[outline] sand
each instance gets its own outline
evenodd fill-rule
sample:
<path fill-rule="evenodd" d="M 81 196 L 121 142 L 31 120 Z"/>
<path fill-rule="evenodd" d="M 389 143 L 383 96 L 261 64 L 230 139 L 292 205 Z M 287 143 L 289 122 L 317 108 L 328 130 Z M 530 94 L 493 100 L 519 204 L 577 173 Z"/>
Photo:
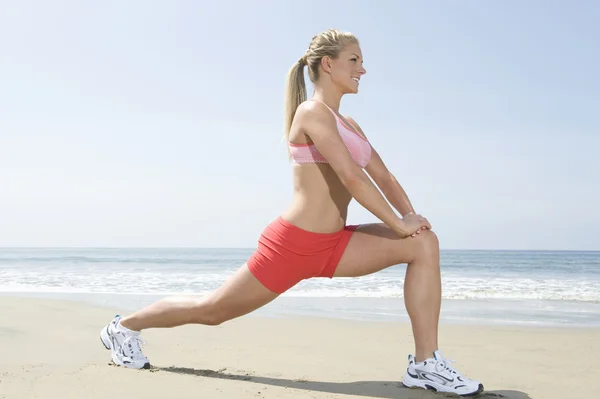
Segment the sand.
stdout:
<path fill-rule="evenodd" d="M 99 330 L 120 310 L 103 308 L 67 301 L 6 297 L 0 297 L 0 399 L 56 398 L 69 399 L 116 398 L 240 398 L 370 398 L 433 399 L 447 396 L 419 390 L 403 388 L 399 382 L 406 366 L 406 355 L 413 350 L 411 329 L 407 323 L 352 321 L 303 317 L 275 318 L 249 315 L 215 327 L 192 326 L 144 331 L 143 337 L 148 342 L 144 349 L 153 364 L 151 370 L 133 370 L 110 365 L 110 354 L 99 341 Z M 600 397 L 600 329 L 585 329 L 442 325 L 440 329 L 440 345 L 446 356 L 457 361 L 453 365 L 467 375 L 482 381 L 487 390 L 480 398 L 500 398 L 571 399 Z"/>

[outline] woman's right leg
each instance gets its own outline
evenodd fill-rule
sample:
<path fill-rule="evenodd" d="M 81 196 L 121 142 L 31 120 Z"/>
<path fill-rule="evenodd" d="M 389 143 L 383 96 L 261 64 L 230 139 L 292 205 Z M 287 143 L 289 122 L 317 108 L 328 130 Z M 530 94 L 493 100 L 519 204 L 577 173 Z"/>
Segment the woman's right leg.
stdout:
<path fill-rule="evenodd" d="M 251 273 L 246 263 L 221 286 L 206 297 L 178 296 L 164 298 L 120 320 L 122 326 L 134 331 L 139 331 L 150 328 L 168 328 L 188 324 L 218 325 L 224 322 L 249 313 L 271 302 L 279 295 L 269 290 Z"/>
<path fill-rule="evenodd" d="M 190 324 L 216 325 L 251 312 L 265 305 L 275 299 L 278 295 L 264 287 L 249 270 L 248 266 L 245 264 L 221 286 L 213 292 L 205 297 L 177 296 L 164 298 L 124 318 L 117 316 L 101 330 L 100 335 L 101 340 L 106 349 L 111 350 L 111 358 L 116 365 L 137 369 L 150 368 L 150 362 L 142 352 L 141 345 L 140 331 L 149 328 L 164 328 Z"/>

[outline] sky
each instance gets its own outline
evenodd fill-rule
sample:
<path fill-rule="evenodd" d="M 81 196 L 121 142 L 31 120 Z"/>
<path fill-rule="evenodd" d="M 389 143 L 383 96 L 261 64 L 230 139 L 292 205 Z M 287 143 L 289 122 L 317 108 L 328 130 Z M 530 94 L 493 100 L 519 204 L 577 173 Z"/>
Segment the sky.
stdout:
<path fill-rule="evenodd" d="M 429 219 L 443 249 L 600 250 L 600 98 L 599 3 L 591 1 L 336 1 L 102 1 L 20 1 L 0 3 L 0 247 L 254 247 L 262 229 L 288 206 L 292 197 L 291 168 L 282 138 L 284 80 L 289 67 L 301 57 L 315 34 L 330 27 L 352 32 L 359 38 L 367 73 L 361 80 L 360 93 L 343 98 L 341 112 L 357 120 L 418 211 Z M 353 200 L 347 223 L 379 222 L 374 216 Z"/>

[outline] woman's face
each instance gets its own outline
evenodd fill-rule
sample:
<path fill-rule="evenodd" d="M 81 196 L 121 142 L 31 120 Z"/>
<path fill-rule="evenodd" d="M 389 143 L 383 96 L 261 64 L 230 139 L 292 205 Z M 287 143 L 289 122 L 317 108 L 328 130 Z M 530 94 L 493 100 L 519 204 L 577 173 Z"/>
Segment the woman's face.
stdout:
<path fill-rule="evenodd" d="M 330 65 L 330 77 L 335 86 L 338 87 L 343 94 L 350 93 L 357 93 L 361 76 L 367 73 L 363 66 L 362 52 L 358 44 L 351 44 L 346 46 L 336 59 L 333 60 L 329 59 Z"/>

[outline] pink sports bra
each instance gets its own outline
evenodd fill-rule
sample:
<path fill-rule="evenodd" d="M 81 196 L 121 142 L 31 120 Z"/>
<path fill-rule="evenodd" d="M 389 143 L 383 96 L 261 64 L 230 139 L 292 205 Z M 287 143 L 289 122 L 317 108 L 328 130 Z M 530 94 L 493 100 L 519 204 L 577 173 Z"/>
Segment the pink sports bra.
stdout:
<path fill-rule="evenodd" d="M 361 168 L 365 168 L 370 160 L 371 154 L 371 146 L 368 141 L 347 125 L 332 109 L 322 102 L 329 110 L 330 110 L 336 119 L 338 131 L 345 145 L 353 159 Z M 316 163 L 329 163 L 320 153 L 314 144 L 301 144 L 289 143 L 289 148 L 291 157 L 294 162 L 299 164 Z M 314 99 L 314 101 L 319 101 Z"/>

